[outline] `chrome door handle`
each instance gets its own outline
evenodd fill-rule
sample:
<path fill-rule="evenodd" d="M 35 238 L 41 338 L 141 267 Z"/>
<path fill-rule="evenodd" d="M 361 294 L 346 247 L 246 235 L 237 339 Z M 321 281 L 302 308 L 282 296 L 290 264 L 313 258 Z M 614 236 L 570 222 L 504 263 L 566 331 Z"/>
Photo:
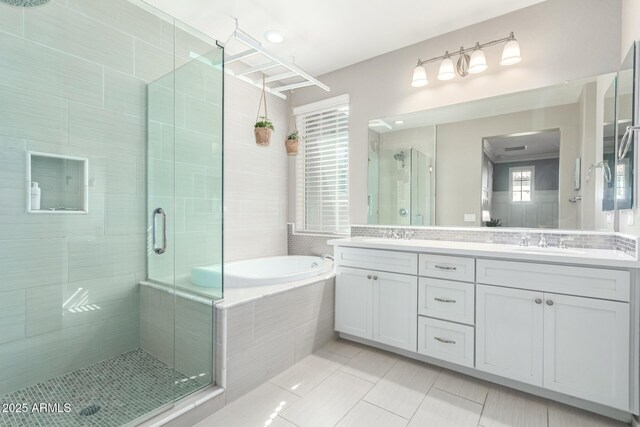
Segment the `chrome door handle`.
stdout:
<path fill-rule="evenodd" d="M 153 249 L 156 254 L 160 255 L 165 253 L 167 248 L 167 217 L 166 213 L 163 208 L 159 207 L 153 211 L 152 216 L 152 243 Z M 157 245 L 156 238 L 156 219 L 157 215 L 162 215 L 162 244 L 159 248 Z"/>
<path fill-rule="evenodd" d="M 437 269 L 445 271 L 456 271 L 457 269 L 457 267 L 447 266 L 437 265 L 433 266 Z"/>
<path fill-rule="evenodd" d="M 434 300 L 437 301 L 445 303 L 456 303 L 456 300 L 452 299 L 448 299 L 436 297 L 434 297 Z"/>
<path fill-rule="evenodd" d="M 440 342 L 447 344 L 455 344 L 456 342 L 452 340 L 447 339 L 438 337 L 434 337 L 434 339 Z"/>

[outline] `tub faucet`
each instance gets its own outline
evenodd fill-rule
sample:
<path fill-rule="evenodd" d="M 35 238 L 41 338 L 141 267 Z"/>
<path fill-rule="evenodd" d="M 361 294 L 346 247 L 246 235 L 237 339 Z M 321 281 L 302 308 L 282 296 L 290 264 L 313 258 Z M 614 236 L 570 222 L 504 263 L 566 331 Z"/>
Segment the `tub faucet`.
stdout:
<path fill-rule="evenodd" d="M 548 246 L 547 240 L 545 235 L 543 234 L 541 234 L 538 243 L 538 247 L 543 248 L 547 248 Z"/>
<path fill-rule="evenodd" d="M 333 256 L 328 254 L 321 255 L 321 260 L 324 261 L 328 259 L 332 261 L 335 261 Z"/>

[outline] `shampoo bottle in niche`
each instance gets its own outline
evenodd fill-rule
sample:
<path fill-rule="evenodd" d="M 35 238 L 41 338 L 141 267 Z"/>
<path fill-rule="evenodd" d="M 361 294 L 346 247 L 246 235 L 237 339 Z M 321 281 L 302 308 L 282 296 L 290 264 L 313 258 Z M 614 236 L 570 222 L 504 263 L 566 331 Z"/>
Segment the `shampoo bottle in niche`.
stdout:
<path fill-rule="evenodd" d="M 41 208 L 41 188 L 39 188 L 39 186 L 38 182 L 32 182 L 31 187 L 31 210 L 40 210 Z"/>

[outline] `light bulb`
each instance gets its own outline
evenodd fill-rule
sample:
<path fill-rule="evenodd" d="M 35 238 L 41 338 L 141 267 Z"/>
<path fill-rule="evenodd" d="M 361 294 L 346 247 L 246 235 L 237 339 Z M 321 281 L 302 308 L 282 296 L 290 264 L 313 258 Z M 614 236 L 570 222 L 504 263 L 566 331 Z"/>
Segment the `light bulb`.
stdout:
<path fill-rule="evenodd" d="M 454 64 L 451 58 L 447 55 L 443 60 L 440 65 L 439 72 L 437 78 L 440 80 L 450 80 L 455 78 L 455 69 Z"/>
<path fill-rule="evenodd" d="M 476 74 L 484 71 L 488 68 L 485 55 L 483 50 L 477 47 L 472 53 L 470 58 L 469 73 Z"/>
<path fill-rule="evenodd" d="M 515 38 L 513 38 L 505 44 L 502 55 L 502 58 L 500 64 L 503 65 L 512 65 L 521 62 L 520 49 L 519 44 Z"/>
<path fill-rule="evenodd" d="M 426 70 L 420 63 L 418 63 L 413 72 L 412 86 L 415 87 L 421 87 L 427 85 L 428 81 L 427 77 Z"/>

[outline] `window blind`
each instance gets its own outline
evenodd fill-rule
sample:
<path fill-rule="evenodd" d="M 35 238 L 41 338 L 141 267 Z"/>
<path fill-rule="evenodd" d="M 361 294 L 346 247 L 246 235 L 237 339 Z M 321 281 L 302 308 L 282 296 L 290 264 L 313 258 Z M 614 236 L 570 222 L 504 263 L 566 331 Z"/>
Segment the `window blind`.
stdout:
<path fill-rule="evenodd" d="M 347 95 L 294 109 L 297 127 L 303 139 L 296 163 L 296 228 L 306 232 L 329 233 L 347 233 L 349 225 L 348 186 L 348 146 L 349 100 Z"/>

